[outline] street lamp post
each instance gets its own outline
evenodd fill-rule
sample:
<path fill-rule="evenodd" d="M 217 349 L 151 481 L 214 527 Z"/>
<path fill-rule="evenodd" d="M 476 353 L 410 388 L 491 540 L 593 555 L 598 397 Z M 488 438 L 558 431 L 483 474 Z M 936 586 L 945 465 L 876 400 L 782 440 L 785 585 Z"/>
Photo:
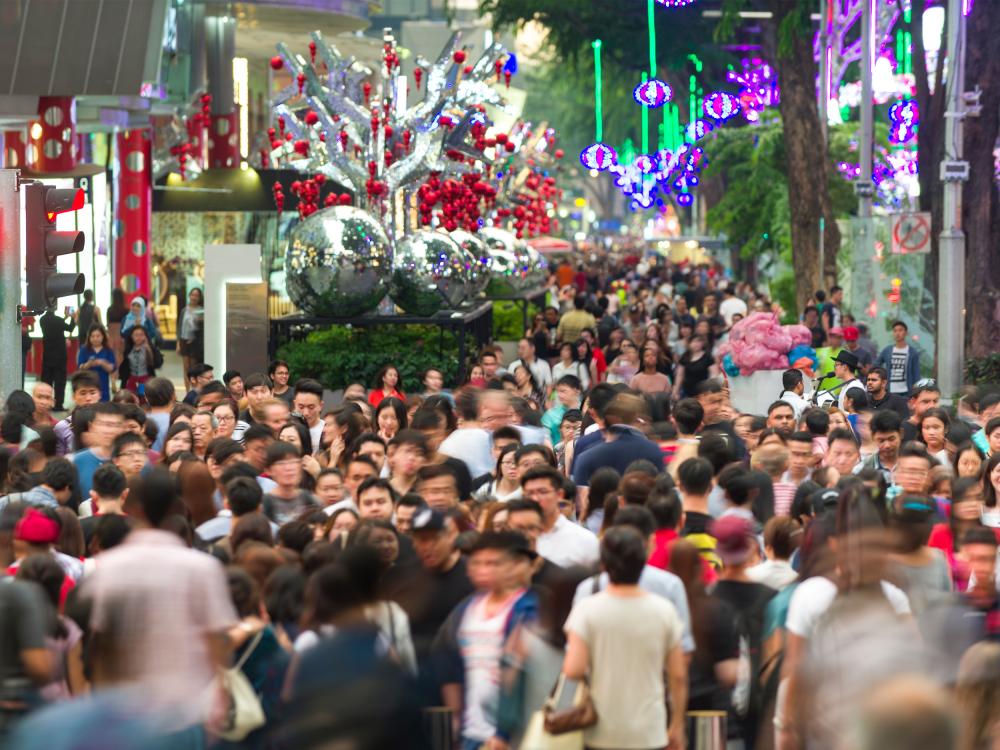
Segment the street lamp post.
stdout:
<path fill-rule="evenodd" d="M 947 105 L 944 142 L 945 154 L 940 166 L 943 183 L 943 225 L 939 240 L 939 282 L 937 326 L 937 369 L 939 385 L 944 399 L 950 399 L 961 387 L 963 378 L 966 304 L 965 299 L 965 236 L 962 226 L 962 185 L 968 178 L 969 163 L 963 160 L 964 76 L 966 23 L 962 0 L 949 0 L 947 10 L 948 56 Z"/>

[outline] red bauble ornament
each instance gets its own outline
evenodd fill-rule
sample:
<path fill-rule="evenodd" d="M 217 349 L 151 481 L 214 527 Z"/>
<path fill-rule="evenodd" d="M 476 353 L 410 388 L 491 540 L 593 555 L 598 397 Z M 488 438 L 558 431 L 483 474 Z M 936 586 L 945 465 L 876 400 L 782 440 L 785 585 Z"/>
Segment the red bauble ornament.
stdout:
<path fill-rule="evenodd" d="M 268 128 L 267 132 L 269 139 L 274 139 L 276 135 L 276 129 L 272 127 Z"/>
<path fill-rule="evenodd" d="M 470 75 L 473 71 L 473 66 L 469 65 L 463 68 L 463 73 L 466 75 Z"/>
<path fill-rule="evenodd" d="M 314 125 L 319 122 L 319 115 L 314 111 L 310 110 L 305 113 L 304 119 L 305 123 L 310 126 Z"/>
<path fill-rule="evenodd" d="M 281 57 L 276 55 L 270 59 L 270 67 L 276 71 L 281 69 L 285 66 Z"/>
<path fill-rule="evenodd" d="M 284 135 L 285 127 L 285 122 L 283 117 L 279 116 L 277 120 L 279 131 Z"/>
<path fill-rule="evenodd" d="M 388 140 L 393 137 L 394 131 L 392 127 L 388 125 L 386 125 L 383 130 L 385 139 Z"/>
<path fill-rule="evenodd" d="M 336 195 L 331 193 L 332 194 L 328 194 L 324 200 L 324 206 L 328 207 L 336 205 L 338 199 Z"/>
<path fill-rule="evenodd" d="M 351 204 L 352 200 L 351 194 L 346 193 L 342 193 L 344 194 L 340 194 L 338 199 L 339 205 L 346 206 Z"/>
<path fill-rule="evenodd" d="M 308 154 L 309 146 L 309 142 L 306 140 L 297 140 L 294 144 L 294 148 L 295 152 L 299 154 L 304 156 Z"/>
<path fill-rule="evenodd" d="M 516 148 L 515 144 L 511 141 L 507 141 L 504 145 L 505 151 L 509 153 L 513 153 Z"/>
<path fill-rule="evenodd" d="M 423 74 L 423 70 L 419 67 L 414 69 L 414 77 L 417 89 L 420 90 L 421 81 Z"/>
<path fill-rule="evenodd" d="M 563 149 L 556 149 L 554 153 L 554 157 L 557 159 L 561 159 L 564 157 L 564 153 Z"/>
<path fill-rule="evenodd" d="M 453 59 L 455 63 L 459 65 L 465 62 L 466 58 L 466 53 L 462 50 L 458 50 L 453 53 Z"/>
<path fill-rule="evenodd" d="M 348 142 L 348 135 L 346 130 L 341 130 L 338 137 L 341 145 L 342 149 L 346 150 Z"/>
<path fill-rule="evenodd" d="M 306 80 L 305 74 L 300 72 L 296 76 L 298 87 L 298 91 L 300 96 L 302 95 L 304 87 Z"/>
<path fill-rule="evenodd" d="M 277 149 L 281 147 L 283 145 L 281 140 L 275 139 L 271 141 L 271 145 L 272 149 Z"/>
<path fill-rule="evenodd" d="M 362 86 L 362 90 L 366 105 L 368 105 L 371 96 L 372 88 L 371 83 L 366 81 Z"/>
<path fill-rule="evenodd" d="M 317 47 L 315 41 L 310 41 L 308 45 L 309 50 L 312 64 L 315 64 L 316 55 Z"/>
<path fill-rule="evenodd" d="M 504 78 L 506 87 L 509 89 L 512 76 L 511 72 L 509 71 L 505 71 L 504 74 Z"/>
<path fill-rule="evenodd" d="M 504 62 L 499 59 L 494 63 L 496 78 L 498 83 L 500 81 L 503 69 Z"/>

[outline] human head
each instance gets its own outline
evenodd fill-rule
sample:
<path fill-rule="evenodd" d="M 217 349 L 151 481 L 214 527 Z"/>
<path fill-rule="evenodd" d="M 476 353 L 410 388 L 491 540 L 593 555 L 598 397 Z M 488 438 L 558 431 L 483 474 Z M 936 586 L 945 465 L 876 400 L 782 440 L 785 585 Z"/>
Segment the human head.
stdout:
<path fill-rule="evenodd" d="M 282 360 L 275 360 L 269 363 L 267 374 L 273 384 L 273 390 L 279 392 L 283 392 L 288 385 L 290 374 L 290 369 L 288 363 Z"/>
<path fill-rule="evenodd" d="M 710 379 L 699 384 L 696 389 L 696 397 L 704 411 L 703 424 L 708 425 L 715 424 L 722 420 L 727 401 L 722 385 L 718 380 Z"/>
<path fill-rule="evenodd" d="M 275 441 L 267 449 L 265 466 L 271 479 L 282 487 L 298 487 L 302 477 L 302 463 L 300 454 L 297 448 L 289 443 Z"/>
<path fill-rule="evenodd" d="M 72 397 L 76 407 L 87 406 L 97 404 L 101 398 L 101 383 L 97 372 L 89 370 L 79 370 L 72 375 L 70 379 L 72 391 Z"/>
<path fill-rule="evenodd" d="M 199 390 L 206 384 L 214 379 L 214 370 L 212 366 L 204 363 L 199 363 L 188 369 L 187 375 L 193 390 Z"/>
<path fill-rule="evenodd" d="M 212 440 L 218 425 L 211 411 L 198 411 L 191 419 L 191 427 L 194 437 L 194 448 L 196 453 L 200 455 L 203 453 L 208 443 Z"/>
<path fill-rule="evenodd" d="M 919 443 L 910 442 L 904 444 L 900 449 L 897 463 L 893 473 L 896 484 L 900 486 L 905 494 L 925 495 L 929 489 L 930 471 L 935 462 L 927 452 L 926 447 Z"/>
<path fill-rule="evenodd" d="M 938 407 L 926 410 L 919 422 L 919 426 L 921 441 L 936 452 L 945 448 L 947 432 L 951 423 L 949 415 L 944 409 Z"/>
<path fill-rule="evenodd" d="M 291 443 L 298 449 L 301 455 L 305 456 L 313 453 L 312 439 L 309 430 L 301 420 L 297 419 L 292 419 L 279 429 L 277 436 L 278 440 Z"/>
<path fill-rule="evenodd" d="M 357 488 L 366 478 L 378 476 L 379 470 L 372 459 L 365 455 L 356 455 L 348 460 L 345 466 L 344 483 L 344 488 L 351 498 L 355 498 Z"/>
<path fill-rule="evenodd" d="M 765 551 L 769 559 L 785 561 L 789 560 L 794 552 L 798 548 L 802 538 L 802 527 L 792 518 L 785 516 L 775 516 L 768 520 L 763 531 Z"/>
<path fill-rule="evenodd" d="M 413 518 L 411 536 L 416 554 L 424 568 L 428 570 L 440 570 L 449 568 L 455 554 L 455 544 L 458 534 L 458 528 L 453 517 L 426 507 L 417 511 Z"/>
<path fill-rule="evenodd" d="M 544 530 L 544 512 L 540 504 L 536 501 L 524 499 L 512 500 L 505 504 L 507 511 L 506 527 L 511 530 L 523 534 L 528 541 L 533 550 L 539 537 Z"/>
<path fill-rule="evenodd" d="M 795 369 L 789 369 L 784 371 L 782 378 L 782 386 L 785 391 L 789 391 L 801 395 L 804 389 L 804 381 L 802 371 Z"/>
<path fill-rule="evenodd" d="M 881 399 L 885 396 L 888 380 L 888 374 L 884 367 L 873 367 L 868 373 L 866 379 L 866 386 L 869 393 L 873 395 L 876 399 Z"/>
<path fill-rule="evenodd" d="M 953 467 L 955 476 L 959 478 L 969 477 L 977 479 L 980 477 L 983 465 L 983 459 L 978 449 L 971 443 L 966 442 L 956 447 Z"/>
<path fill-rule="evenodd" d="M 842 477 L 850 475 L 860 459 L 860 452 L 858 444 L 853 432 L 847 429 L 835 429 L 828 435 L 828 450 L 826 458 L 826 465 L 835 468 Z"/>
<path fill-rule="evenodd" d="M 686 496 L 701 497 L 706 496 L 711 490 L 714 473 L 712 464 L 705 458 L 697 457 L 685 460 L 678 468 L 678 486 L 682 494 Z"/>
<path fill-rule="evenodd" d="M 445 464 L 430 464 L 422 467 L 417 473 L 417 477 L 414 489 L 424 500 L 431 509 L 441 512 L 449 511 L 457 507 L 460 500 L 457 477 L 449 466 Z"/>
<path fill-rule="evenodd" d="M 521 485 L 524 498 L 537 502 L 543 510 L 547 528 L 556 522 L 559 512 L 559 502 L 561 498 L 563 486 L 563 477 L 557 470 L 550 466 L 537 466 L 524 473 L 521 477 Z"/>
<path fill-rule="evenodd" d="M 442 371 L 437 368 L 428 368 L 424 373 L 422 380 L 426 393 L 440 393 L 444 384 L 444 377 Z"/>
<path fill-rule="evenodd" d="M 905 344 L 905 340 L 908 332 L 908 327 L 906 323 L 901 320 L 893 321 L 892 328 L 892 333 L 896 347 L 901 347 Z"/>
<path fill-rule="evenodd" d="M 931 409 L 939 407 L 940 393 L 940 388 L 931 381 L 914 385 L 910 393 L 909 406 L 911 414 L 911 419 L 915 422 L 919 422 L 927 411 Z"/>
<path fill-rule="evenodd" d="M 880 460 L 884 465 L 891 466 L 896 462 L 902 441 L 902 421 L 897 412 L 887 409 L 881 409 L 876 411 L 870 422 L 870 429 L 877 448 Z"/>
<path fill-rule="evenodd" d="M 387 480 L 378 478 L 368 478 L 358 487 L 356 501 L 361 519 L 378 519 L 388 521 L 392 519 L 394 505 L 397 499 L 397 495 Z"/>
<path fill-rule="evenodd" d="M 304 378 L 297 381 L 295 385 L 295 394 L 292 402 L 294 411 L 299 414 L 308 426 L 312 427 L 318 424 L 323 406 L 323 386 L 314 379 Z"/>
<path fill-rule="evenodd" d="M 530 570 L 527 564 L 536 557 L 526 538 L 515 531 L 499 531 L 487 530 L 480 535 L 470 550 L 468 570 L 469 579 L 478 590 L 499 593 L 510 590 L 530 580 Z"/>
<path fill-rule="evenodd" d="M 795 428 L 795 415 L 794 410 L 791 405 L 784 401 L 775 401 L 768 407 L 767 416 L 767 427 L 773 428 L 785 437 L 791 435 Z"/>
<path fill-rule="evenodd" d="M 632 526 L 612 526 L 603 536 L 600 549 L 601 566 L 608 574 L 610 582 L 617 585 L 636 585 L 646 562 L 646 541 Z"/>
<path fill-rule="evenodd" d="M 991 453 L 995 454 L 1000 452 L 1000 417 L 994 417 L 985 424 L 984 433 L 987 438 Z"/>
<path fill-rule="evenodd" d="M 223 373 L 222 379 L 231 396 L 235 399 L 240 400 L 244 395 L 244 382 L 241 373 L 235 370 L 228 370 Z"/>
<path fill-rule="evenodd" d="M 53 387 L 49 384 L 40 381 L 33 386 L 32 397 L 34 404 L 34 411 L 38 413 L 43 420 L 47 417 L 55 405 Z"/>
<path fill-rule="evenodd" d="M 252 413 L 256 413 L 261 403 L 271 398 L 272 394 L 272 386 L 271 381 L 267 376 L 260 373 L 252 373 L 243 380 L 244 388 L 244 392 L 247 399 L 248 405 Z"/>
<path fill-rule="evenodd" d="M 111 458 L 114 465 L 124 474 L 127 479 L 132 479 L 140 474 L 147 464 L 148 458 L 148 449 L 143 438 L 139 435 L 131 432 L 123 432 L 115 438 L 111 446 Z"/>
<path fill-rule="evenodd" d="M 996 537 L 992 529 L 981 527 L 975 527 L 968 530 L 962 540 L 962 553 L 976 581 L 977 590 L 996 593 L 996 586 L 995 582 L 997 550 L 998 545 Z"/>
<path fill-rule="evenodd" d="M 263 470 L 266 465 L 268 448 L 276 440 L 270 428 L 259 424 L 253 424 L 245 431 L 243 437 L 246 458 L 249 463 L 259 470 Z"/>

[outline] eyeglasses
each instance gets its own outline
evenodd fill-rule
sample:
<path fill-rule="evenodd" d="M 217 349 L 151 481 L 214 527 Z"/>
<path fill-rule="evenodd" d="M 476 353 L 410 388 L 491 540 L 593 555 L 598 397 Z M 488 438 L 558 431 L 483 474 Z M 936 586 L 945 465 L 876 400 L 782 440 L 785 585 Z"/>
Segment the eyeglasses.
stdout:
<path fill-rule="evenodd" d="M 236 418 L 233 416 L 217 416 L 216 419 L 217 423 L 235 422 Z"/>
<path fill-rule="evenodd" d="M 147 453 L 145 450 L 138 449 L 134 450 L 123 451 L 116 456 L 118 458 L 147 458 Z"/>

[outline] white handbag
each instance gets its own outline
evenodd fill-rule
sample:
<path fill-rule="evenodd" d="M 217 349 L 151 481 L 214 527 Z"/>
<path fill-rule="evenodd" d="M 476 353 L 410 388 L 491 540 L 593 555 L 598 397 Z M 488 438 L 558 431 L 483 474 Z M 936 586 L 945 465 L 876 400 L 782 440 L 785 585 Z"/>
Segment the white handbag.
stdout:
<path fill-rule="evenodd" d="M 240 659 L 233 667 L 223 670 L 220 674 L 220 684 L 229 699 L 228 712 L 218 733 L 224 740 L 239 741 L 245 738 L 248 734 L 266 723 L 266 718 L 259 697 L 250 682 L 244 674 L 242 668 L 260 642 L 265 631 L 261 630 L 257 634 Z"/>

